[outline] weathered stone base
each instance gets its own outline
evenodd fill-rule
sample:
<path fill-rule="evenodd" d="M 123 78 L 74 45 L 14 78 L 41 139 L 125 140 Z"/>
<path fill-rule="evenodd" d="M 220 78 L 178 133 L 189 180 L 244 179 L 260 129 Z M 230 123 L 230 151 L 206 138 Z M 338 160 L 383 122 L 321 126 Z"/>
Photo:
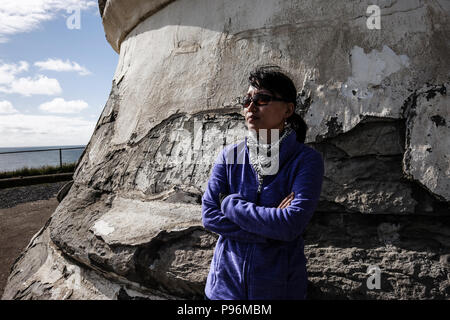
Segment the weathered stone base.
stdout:
<path fill-rule="evenodd" d="M 308 260 L 309 294 L 309 299 L 450 299 L 450 217 L 382 215 L 329 214 L 316 212 L 305 234 L 305 253 Z M 369 289 L 366 282 L 374 283 L 370 278 L 373 274 L 368 272 L 369 266 L 377 266 L 380 270 L 380 288 Z"/>
<path fill-rule="evenodd" d="M 450 267 L 450 218 L 431 219 L 423 216 L 405 217 L 388 215 L 363 217 L 353 214 L 334 214 L 316 213 L 305 234 L 305 253 L 307 257 L 309 278 L 308 299 L 450 299 L 450 280 L 448 275 Z M 148 250 L 153 244 L 135 247 L 133 260 L 136 266 L 141 266 L 141 271 L 131 275 L 120 276 L 115 272 L 105 272 L 105 266 L 99 267 L 92 263 L 87 265 L 68 257 L 50 239 L 48 225 L 37 234 L 13 267 L 2 299 L 185 299 L 201 299 L 206 276 L 206 272 L 194 272 L 193 268 L 201 262 L 207 272 L 215 238 L 209 232 L 199 230 L 177 242 L 161 240 L 153 242 L 158 250 Z M 380 289 L 368 289 L 368 266 L 377 266 L 380 270 Z M 190 290 L 186 284 L 188 277 L 200 276 L 200 278 Z M 208 249 L 202 257 L 192 251 L 197 245 Z M 175 274 L 184 275 L 185 279 L 177 282 Z M 147 270 L 142 266 L 151 266 Z"/>

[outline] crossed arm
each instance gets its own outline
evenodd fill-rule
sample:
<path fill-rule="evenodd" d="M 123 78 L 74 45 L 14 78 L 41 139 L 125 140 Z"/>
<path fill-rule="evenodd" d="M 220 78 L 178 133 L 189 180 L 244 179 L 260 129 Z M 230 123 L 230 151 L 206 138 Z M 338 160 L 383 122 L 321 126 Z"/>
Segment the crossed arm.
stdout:
<path fill-rule="evenodd" d="M 222 212 L 220 207 L 222 200 L 219 195 L 228 195 L 229 191 L 226 173 L 226 165 L 223 156 L 223 150 L 214 165 L 204 194 L 202 198 L 202 221 L 205 228 L 222 236 L 230 238 L 237 241 L 257 243 L 263 243 L 267 241 L 265 238 L 254 233 L 245 231 L 236 224 L 228 219 Z"/>
<path fill-rule="evenodd" d="M 264 207 L 245 200 L 240 194 L 230 194 L 220 201 L 219 194 L 228 194 L 225 160 L 214 165 L 208 185 L 202 199 L 202 217 L 205 228 L 226 237 L 245 242 L 267 242 L 267 239 L 274 239 L 284 241 L 291 241 L 301 234 L 309 221 L 317 205 L 321 190 L 324 171 L 323 160 L 319 153 L 311 153 L 305 160 L 303 165 L 295 179 L 292 193 L 285 198 L 277 208 Z"/>

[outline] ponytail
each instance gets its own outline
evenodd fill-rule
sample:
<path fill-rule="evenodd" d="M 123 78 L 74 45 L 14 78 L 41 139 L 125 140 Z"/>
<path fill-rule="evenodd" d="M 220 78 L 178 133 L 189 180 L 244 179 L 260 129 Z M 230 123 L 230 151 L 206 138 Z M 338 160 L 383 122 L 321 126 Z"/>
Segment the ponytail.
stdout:
<path fill-rule="evenodd" d="M 290 124 L 291 128 L 296 132 L 297 141 L 301 143 L 304 143 L 306 138 L 307 126 L 305 122 L 301 116 L 294 112 L 286 121 Z"/>

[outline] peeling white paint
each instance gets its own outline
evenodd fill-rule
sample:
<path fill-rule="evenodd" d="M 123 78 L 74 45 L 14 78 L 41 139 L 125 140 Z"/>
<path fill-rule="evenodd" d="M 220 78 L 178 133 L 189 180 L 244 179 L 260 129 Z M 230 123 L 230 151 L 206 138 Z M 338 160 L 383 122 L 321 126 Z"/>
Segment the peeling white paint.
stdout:
<path fill-rule="evenodd" d="M 373 92 L 368 89 L 369 85 L 380 85 L 382 80 L 405 67 L 409 67 L 409 58 L 405 55 L 397 55 L 392 49 L 385 45 L 384 45 L 381 52 L 373 49 L 370 53 L 365 54 L 363 48 L 356 46 L 351 50 L 351 55 L 352 75 L 346 82 L 342 84 L 341 90 L 341 94 L 347 97 L 352 98 L 367 99 L 373 97 Z"/>
<path fill-rule="evenodd" d="M 113 232 L 115 229 L 106 222 L 102 220 L 100 220 L 96 222 L 92 228 L 93 231 L 95 235 L 100 236 L 105 236 Z"/>

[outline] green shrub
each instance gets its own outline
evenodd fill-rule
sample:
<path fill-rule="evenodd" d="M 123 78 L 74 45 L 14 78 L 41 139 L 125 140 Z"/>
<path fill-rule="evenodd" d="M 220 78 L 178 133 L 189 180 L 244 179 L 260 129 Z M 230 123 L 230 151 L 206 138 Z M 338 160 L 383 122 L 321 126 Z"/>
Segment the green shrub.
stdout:
<path fill-rule="evenodd" d="M 45 175 L 49 174 L 66 173 L 74 172 L 76 163 L 63 163 L 62 167 L 58 166 L 44 166 L 36 168 L 23 167 L 23 168 L 12 171 L 4 172 L 0 172 L 0 179 L 16 177 L 25 176 Z"/>

